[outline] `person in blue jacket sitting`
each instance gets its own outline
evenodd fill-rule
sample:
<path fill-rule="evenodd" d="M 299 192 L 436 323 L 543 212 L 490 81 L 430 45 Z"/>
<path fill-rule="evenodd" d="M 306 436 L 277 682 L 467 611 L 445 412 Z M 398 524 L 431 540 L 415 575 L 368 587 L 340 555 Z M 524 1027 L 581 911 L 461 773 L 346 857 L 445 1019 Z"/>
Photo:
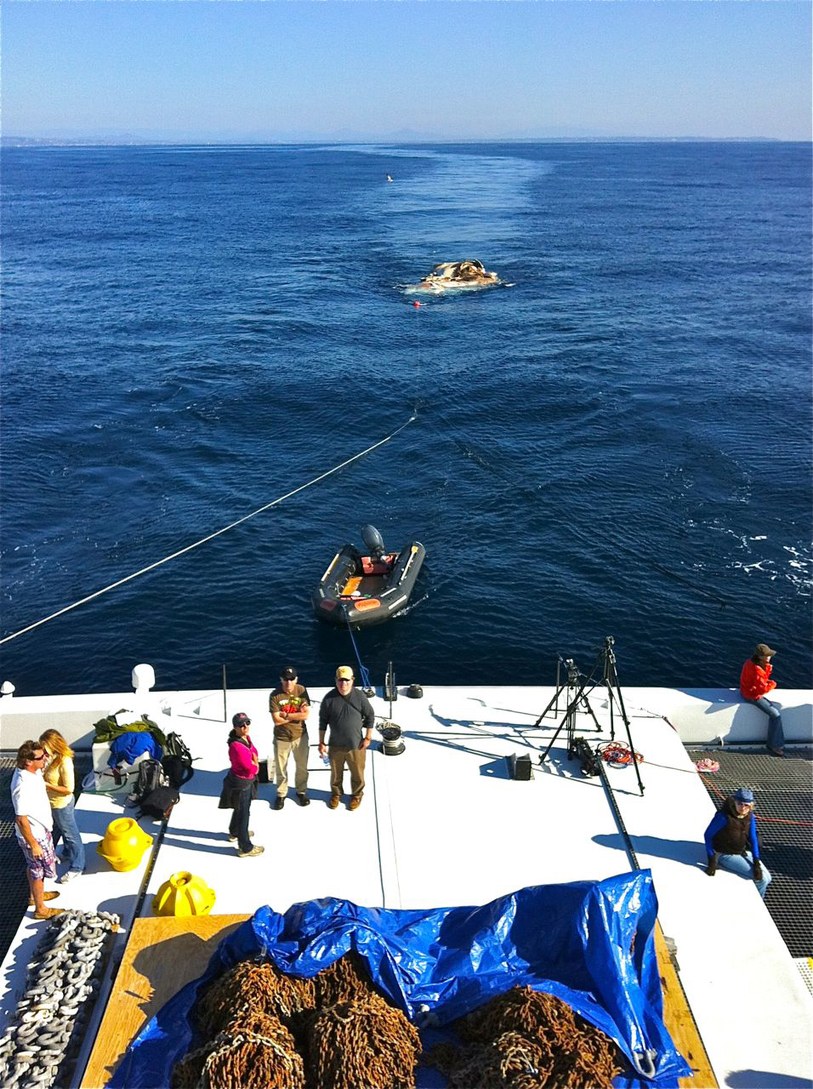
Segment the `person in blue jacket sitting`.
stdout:
<path fill-rule="evenodd" d="M 754 812 L 754 794 L 750 788 L 741 787 L 731 796 L 725 799 L 721 807 L 707 827 L 704 838 L 708 860 L 706 872 L 709 876 L 714 876 L 718 866 L 744 877 L 753 878 L 760 896 L 764 897 L 772 877 L 761 861 Z"/>

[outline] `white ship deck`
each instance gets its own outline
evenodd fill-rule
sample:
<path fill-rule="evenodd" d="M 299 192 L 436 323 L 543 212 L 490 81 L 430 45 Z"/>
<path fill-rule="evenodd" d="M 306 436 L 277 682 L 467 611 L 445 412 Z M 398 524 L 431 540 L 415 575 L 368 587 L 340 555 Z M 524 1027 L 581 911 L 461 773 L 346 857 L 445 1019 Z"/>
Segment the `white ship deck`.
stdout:
<path fill-rule="evenodd" d="M 328 810 L 329 774 L 315 752 L 317 705 L 311 713 L 310 807 L 297 806 L 292 788 L 283 811 L 271 810 L 276 788 L 263 785 L 250 817 L 255 841 L 267 848 L 261 857 L 240 860 L 225 835 L 229 814 L 216 807 L 227 759 L 223 693 L 173 694 L 153 714 L 164 731 L 177 730 L 193 752 L 196 772 L 171 815 L 140 906 L 136 908 L 150 853 L 133 872 L 115 873 L 94 849 L 111 819 L 124 814 L 123 796 L 83 793 L 76 815 L 88 848 L 88 874 L 64 887 L 55 906 L 117 912 L 123 924 L 118 956 L 135 915 L 152 916 L 152 896 L 172 873 L 191 870 L 216 892 L 213 915 L 245 915 L 266 904 L 283 913 L 293 902 L 334 895 L 371 907 L 412 908 L 481 904 L 523 886 L 605 878 L 631 869 L 622 835 L 601 778 L 583 778 L 578 761 L 567 759 L 567 732 L 562 728 L 546 762 L 538 762 L 563 716 L 536 721 L 552 698 L 552 688 L 427 688 L 422 699 L 397 698 L 391 717 L 403 729 L 406 748 L 401 756 L 385 756 L 376 741 L 368 759 L 366 796 L 358 811 Z M 714 807 L 671 721 L 684 696 L 665 690 L 624 690 L 634 746 L 645 758 L 640 770 L 645 789 L 641 796 L 633 768 L 607 769 L 613 792 L 640 866 L 652 870 L 663 932 L 675 942 L 680 978 L 719 1085 L 766 1087 L 810 1085 L 813 1074 L 813 1000 L 753 884 L 721 871 L 712 881 L 704 873 L 703 833 Z M 28 914 L 0 970 L 0 1032 L 12 1014 L 41 925 Z M 271 750 L 271 729 L 266 690 L 229 693 L 227 714 L 245 710 L 253 720 L 251 735 L 263 757 Z M 592 743 L 609 738 L 606 694 L 600 689 L 589 700 L 603 728 L 600 735 L 588 715 L 578 715 L 579 733 Z M 531 781 L 511 780 L 507 757 L 530 753 L 535 774 Z M 389 718 L 391 705 L 377 697 L 372 702 L 381 719 Z M 625 727 L 616 714 L 616 739 L 626 741 Z M 160 825 L 141 820 L 142 827 L 156 833 Z M 316 705 L 326 690 L 310 688 Z"/>

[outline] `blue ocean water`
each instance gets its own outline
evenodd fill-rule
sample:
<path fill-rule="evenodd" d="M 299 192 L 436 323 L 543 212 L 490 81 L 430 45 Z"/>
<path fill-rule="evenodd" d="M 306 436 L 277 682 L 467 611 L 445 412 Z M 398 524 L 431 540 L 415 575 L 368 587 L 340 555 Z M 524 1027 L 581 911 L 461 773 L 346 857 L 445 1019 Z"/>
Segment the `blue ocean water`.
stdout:
<path fill-rule="evenodd" d="M 225 527 L 393 435 L 370 453 L 189 552 L 1 646 L 0 674 L 22 693 L 122 690 L 135 662 L 151 662 L 160 688 L 218 686 L 224 664 L 230 686 L 266 686 L 290 660 L 310 685 L 329 684 L 336 663 L 361 661 L 377 684 L 392 659 L 398 683 L 553 684 L 558 654 L 589 672 L 606 635 L 613 635 L 621 685 L 730 686 L 757 640 L 778 648 L 774 672 L 783 687 L 811 687 L 811 157 L 809 145 L 773 143 L 551 143 L 423 146 L 29 148 L 3 152 L 2 633 L 6 636 Z M 386 625 L 355 634 L 320 626 L 312 616 L 308 596 L 336 549 L 370 521 L 392 549 L 417 536 L 429 552 L 412 608 Z M 413 303 L 403 290 L 438 262 L 475 257 L 513 286 Z"/>

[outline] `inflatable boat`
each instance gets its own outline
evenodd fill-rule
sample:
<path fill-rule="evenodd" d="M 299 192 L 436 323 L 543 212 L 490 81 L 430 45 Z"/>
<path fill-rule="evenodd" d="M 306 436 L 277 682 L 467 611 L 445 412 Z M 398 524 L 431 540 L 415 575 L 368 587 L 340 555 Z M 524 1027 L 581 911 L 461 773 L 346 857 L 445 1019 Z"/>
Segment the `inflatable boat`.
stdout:
<path fill-rule="evenodd" d="M 419 541 L 413 541 L 397 552 L 386 552 L 380 532 L 368 524 L 361 531 L 367 553 L 362 553 L 352 544 L 345 544 L 333 558 L 312 595 L 313 608 L 318 619 L 336 625 L 369 626 L 383 622 L 400 612 L 407 606 L 425 557 L 425 548 Z"/>

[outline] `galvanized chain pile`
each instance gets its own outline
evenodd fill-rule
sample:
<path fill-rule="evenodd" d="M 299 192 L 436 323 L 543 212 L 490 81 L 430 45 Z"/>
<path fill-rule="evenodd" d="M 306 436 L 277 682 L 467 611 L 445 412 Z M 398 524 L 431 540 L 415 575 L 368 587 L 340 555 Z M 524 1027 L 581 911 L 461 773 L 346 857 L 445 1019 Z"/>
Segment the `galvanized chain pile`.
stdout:
<path fill-rule="evenodd" d="M 0 1083 L 7 1089 L 45 1089 L 56 1084 L 69 1084 L 93 1004 L 93 998 L 98 990 L 112 934 L 119 924 L 118 916 L 105 912 L 94 913 L 68 910 L 51 922 L 40 940 L 29 966 L 25 991 L 17 1006 L 16 1016 L 0 1040 Z"/>
<path fill-rule="evenodd" d="M 421 1047 L 418 1032 L 401 1012 L 377 993 L 360 957 L 349 953 L 309 981 L 285 975 L 269 963 L 243 961 L 209 986 L 196 1003 L 194 1016 L 207 1042 L 174 1065 L 172 1089 L 357 1089 L 373 1085 L 378 1089 L 414 1089 L 415 1068 Z"/>
<path fill-rule="evenodd" d="M 436 1067 L 447 1076 L 449 1089 L 536 1089 L 543 1086 L 559 1089 L 611 1089 L 612 1080 L 621 1069 L 616 1048 L 606 1035 L 577 1016 L 571 1007 L 553 996 L 537 992 L 527 987 L 517 987 L 497 997 L 453 1025 L 465 1045 L 461 1049 L 445 1043 L 437 1046 L 425 1056 L 425 1063 Z"/>

